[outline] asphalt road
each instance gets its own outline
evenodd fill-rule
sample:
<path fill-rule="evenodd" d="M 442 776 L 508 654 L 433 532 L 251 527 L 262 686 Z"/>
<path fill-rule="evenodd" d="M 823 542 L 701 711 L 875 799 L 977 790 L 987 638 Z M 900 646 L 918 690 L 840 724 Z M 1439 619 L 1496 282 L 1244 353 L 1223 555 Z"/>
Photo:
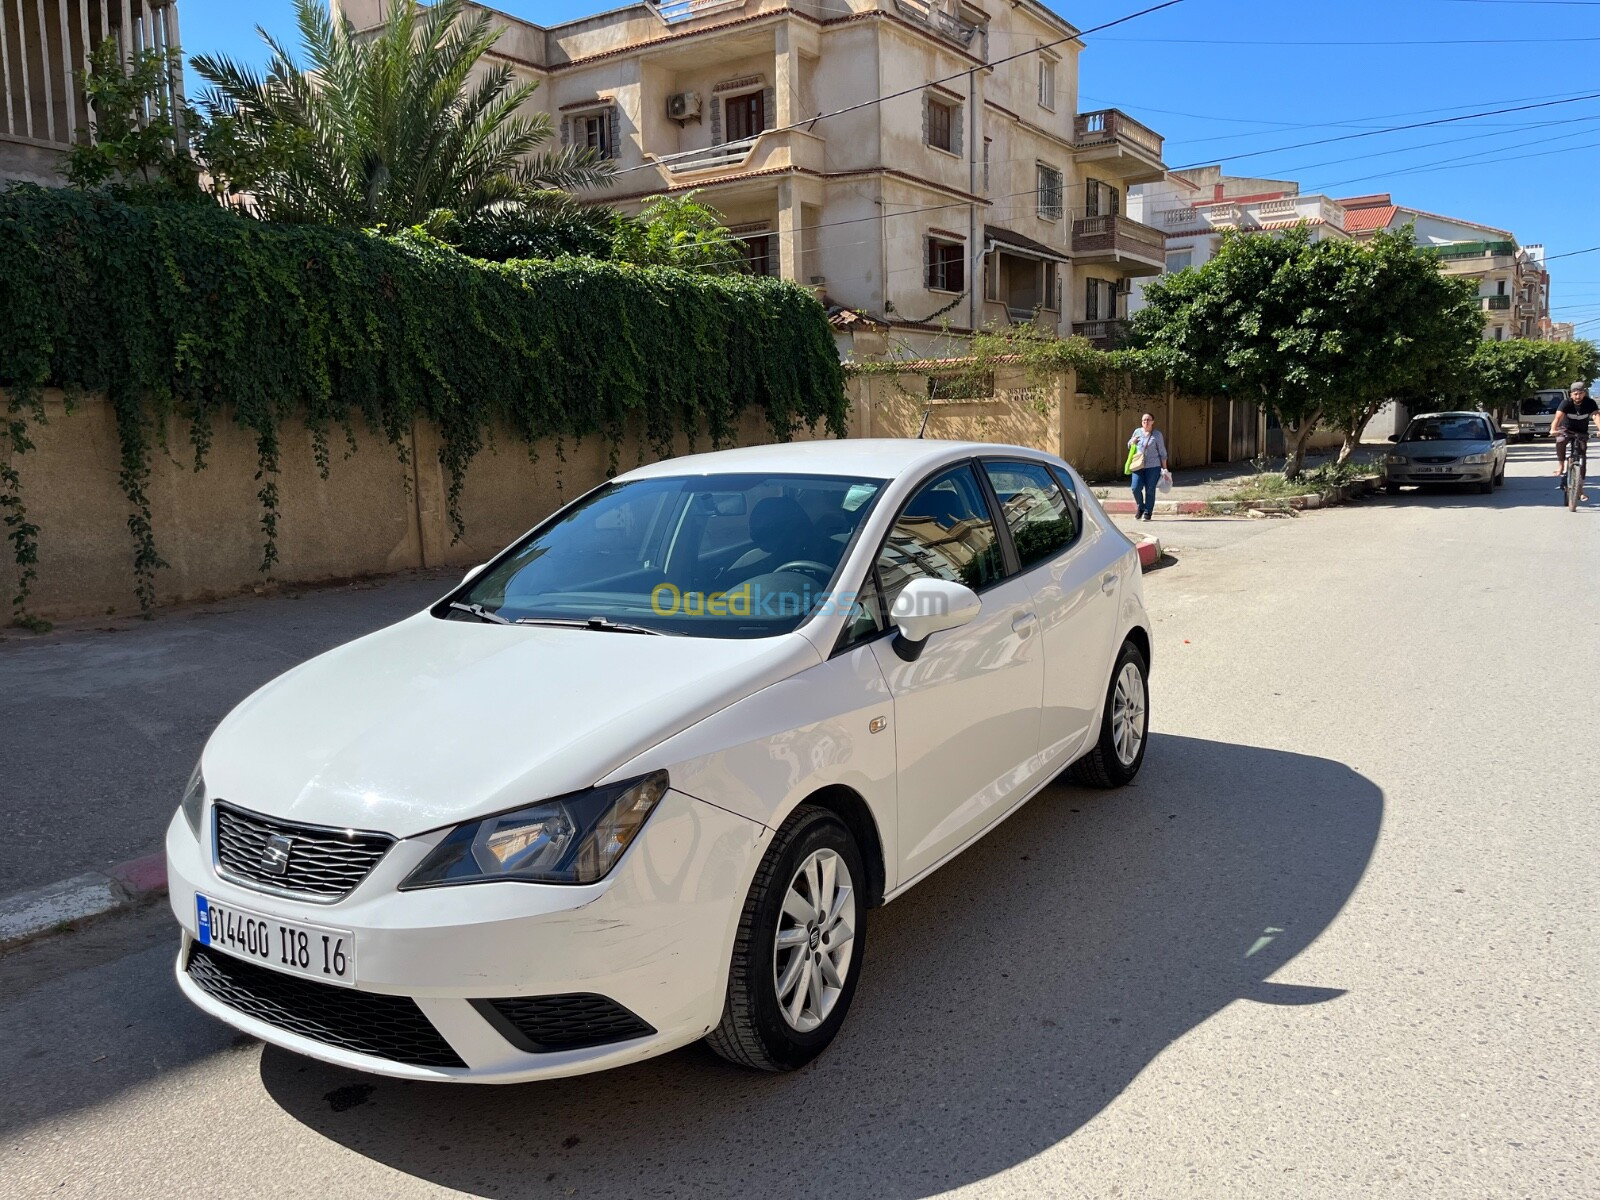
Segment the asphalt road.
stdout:
<path fill-rule="evenodd" d="M 1102 1197 L 1600 1197 L 1600 1041 L 1593 998 L 1600 989 L 1600 815 L 1594 802 L 1594 719 L 1586 704 L 1600 661 L 1600 504 L 1572 515 L 1556 507 L 1544 457 L 1517 450 L 1508 487 L 1493 497 L 1409 494 L 1290 519 L 1154 523 L 1177 563 L 1146 578 L 1157 627 L 1152 743 L 1140 782 L 1119 794 L 1052 788 L 943 872 L 875 916 L 867 972 L 841 1040 L 813 1066 L 787 1078 L 747 1075 L 694 1048 L 608 1075 L 498 1090 L 402 1084 L 331 1069 L 241 1039 L 184 1006 L 169 978 L 174 940 L 161 911 L 137 914 L 0 958 L 0 1174 L 7 1196 L 258 1196 L 921 1197 L 936 1195 Z"/>
<path fill-rule="evenodd" d="M 70 624 L 43 636 L 0 629 L 0 812 L 6 813 L 6 836 L 0 839 L 0 895 L 24 890 L 159 850 L 163 833 L 207 737 L 221 717 L 256 688 L 306 659 L 427 606 L 460 577 L 455 571 L 410 572 L 388 579 L 235 599 L 165 612 L 152 621 L 124 618 Z"/>

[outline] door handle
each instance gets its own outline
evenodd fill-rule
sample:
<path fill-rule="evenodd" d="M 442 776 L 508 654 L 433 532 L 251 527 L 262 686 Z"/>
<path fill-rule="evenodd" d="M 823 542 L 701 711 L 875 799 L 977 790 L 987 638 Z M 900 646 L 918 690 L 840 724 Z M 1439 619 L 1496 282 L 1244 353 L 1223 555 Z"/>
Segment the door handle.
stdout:
<path fill-rule="evenodd" d="M 1037 623 L 1036 613 L 1026 612 L 1015 617 L 1012 623 L 1013 632 L 1025 639 L 1030 636 L 1034 627 Z"/>
<path fill-rule="evenodd" d="M 1114 573 L 1109 573 L 1101 578 L 1101 591 L 1109 595 L 1115 588 L 1119 578 L 1118 574 Z"/>

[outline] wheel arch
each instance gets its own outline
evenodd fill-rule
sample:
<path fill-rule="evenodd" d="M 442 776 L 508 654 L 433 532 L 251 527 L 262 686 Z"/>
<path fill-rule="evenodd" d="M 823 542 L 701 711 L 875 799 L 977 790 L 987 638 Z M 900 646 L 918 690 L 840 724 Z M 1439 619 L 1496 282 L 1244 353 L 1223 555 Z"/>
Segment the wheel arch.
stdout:
<path fill-rule="evenodd" d="M 1132 643 L 1139 651 L 1145 662 L 1147 676 L 1153 667 L 1152 648 L 1152 640 L 1148 631 L 1143 625 L 1134 625 L 1129 628 L 1123 639 L 1125 643 Z"/>
<path fill-rule="evenodd" d="M 838 817 L 850 831 L 860 849 L 867 872 L 868 908 L 882 905 L 886 887 L 887 866 L 883 842 L 870 806 L 859 792 L 845 784 L 829 784 L 803 797 L 795 807 L 807 805 L 823 808 Z"/>

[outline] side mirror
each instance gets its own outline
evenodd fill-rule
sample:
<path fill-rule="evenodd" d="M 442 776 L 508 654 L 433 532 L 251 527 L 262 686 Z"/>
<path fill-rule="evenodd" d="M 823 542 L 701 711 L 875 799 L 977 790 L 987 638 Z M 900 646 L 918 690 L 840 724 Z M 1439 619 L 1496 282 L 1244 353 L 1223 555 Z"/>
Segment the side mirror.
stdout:
<path fill-rule="evenodd" d="M 928 637 L 935 633 L 960 627 L 974 620 L 981 612 L 981 600 L 969 587 L 952 581 L 930 578 L 912 580 L 897 596 L 890 615 L 899 630 L 892 643 L 897 654 L 906 661 L 915 661 L 920 655 Z"/>
<path fill-rule="evenodd" d="M 1387 440 L 1392 443 L 1398 443 L 1400 439 L 1400 434 L 1392 434 L 1388 436 Z"/>
<path fill-rule="evenodd" d="M 485 562 L 474 566 L 468 570 L 463 578 L 462 583 L 464 584 L 469 581 L 485 569 L 487 565 Z"/>

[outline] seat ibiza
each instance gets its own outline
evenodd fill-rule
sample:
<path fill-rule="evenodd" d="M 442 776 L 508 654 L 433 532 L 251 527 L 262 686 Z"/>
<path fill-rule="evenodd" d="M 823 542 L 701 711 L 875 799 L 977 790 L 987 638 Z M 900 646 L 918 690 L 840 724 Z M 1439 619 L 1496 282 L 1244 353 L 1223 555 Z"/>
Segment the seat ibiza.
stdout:
<path fill-rule="evenodd" d="M 756 1069 L 794 1069 L 821 1053 L 841 1027 L 866 961 L 869 916 L 969 846 L 1066 769 L 1089 786 L 1124 785 L 1145 755 L 1151 642 L 1136 552 L 1067 464 L 1029 449 L 919 440 L 852 440 L 740 449 L 664 461 L 618 476 L 557 512 L 425 611 L 308 661 L 261 688 L 227 716 L 209 739 L 166 837 L 171 903 L 182 928 L 176 978 L 194 1005 L 257 1038 L 334 1064 L 411 1079 L 515 1082 L 610 1068 L 704 1039 L 722 1056 Z"/>

